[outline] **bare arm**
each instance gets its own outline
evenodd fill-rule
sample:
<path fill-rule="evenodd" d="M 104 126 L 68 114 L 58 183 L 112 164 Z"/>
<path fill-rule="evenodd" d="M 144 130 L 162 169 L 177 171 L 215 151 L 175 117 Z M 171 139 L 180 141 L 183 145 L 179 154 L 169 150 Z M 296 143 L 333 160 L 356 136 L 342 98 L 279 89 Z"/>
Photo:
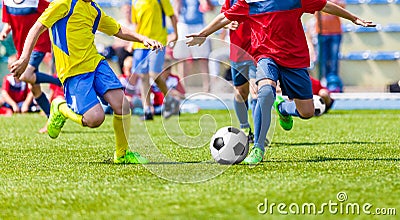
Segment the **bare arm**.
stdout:
<path fill-rule="evenodd" d="M 12 108 L 15 113 L 20 112 L 20 110 L 17 103 L 14 101 L 6 90 L 2 90 L 2 96 L 4 100 L 4 102 L 9 104 Z"/>
<path fill-rule="evenodd" d="M 29 111 L 29 108 L 33 100 L 33 96 L 32 92 L 29 92 L 25 100 L 24 101 L 23 105 L 21 107 L 21 113 L 25 113 Z"/>
<path fill-rule="evenodd" d="M 125 27 L 121 26 L 121 27 L 118 33 L 117 32 L 114 36 L 124 40 L 136 42 L 142 42 L 146 47 L 150 47 L 154 50 L 155 49 L 162 49 L 163 47 L 163 45 L 159 42 L 155 40 L 150 39 L 144 36 L 132 31 Z"/>
<path fill-rule="evenodd" d="M 37 21 L 30 30 L 25 41 L 22 53 L 19 59 L 11 65 L 11 72 L 15 77 L 19 78 L 21 75 L 25 70 L 29 62 L 30 56 L 34 48 L 39 37 L 47 28 L 47 27 Z"/>
<path fill-rule="evenodd" d="M 178 34 L 177 30 L 178 32 L 177 26 L 178 20 L 176 15 L 171 15 L 173 16 L 170 16 L 172 26 L 174 30 L 174 34 L 171 34 L 172 37 L 169 38 L 168 41 L 167 45 L 171 45 L 172 42 L 172 47 L 173 47 L 175 40 L 176 42 L 178 38 Z"/>
<path fill-rule="evenodd" d="M 321 10 L 324 12 L 341 17 L 346 19 L 349 20 L 355 24 L 360 25 L 366 27 L 375 27 L 376 25 L 369 21 L 366 21 L 359 18 L 358 17 L 347 10 L 333 3 L 328 1 L 324 8 Z"/>
<path fill-rule="evenodd" d="M 223 13 L 221 13 L 216 17 L 204 28 L 198 33 L 191 34 L 186 36 L 188 38 L 194 38 L 185 43 L 189 46 L 199 45 L 203 44 L 206 38 L 207 37 L 213 33 L 227 25 L 232 22 L 228 19 L 227 19 Z"/>
<path fill-rule="evenodd" d="M 0 34 L 0 41 L 2 41 L 6 39 L 8 35 L 11 31 L 11 25 L 8 23 L 4 23 L 3 28 Z"/>

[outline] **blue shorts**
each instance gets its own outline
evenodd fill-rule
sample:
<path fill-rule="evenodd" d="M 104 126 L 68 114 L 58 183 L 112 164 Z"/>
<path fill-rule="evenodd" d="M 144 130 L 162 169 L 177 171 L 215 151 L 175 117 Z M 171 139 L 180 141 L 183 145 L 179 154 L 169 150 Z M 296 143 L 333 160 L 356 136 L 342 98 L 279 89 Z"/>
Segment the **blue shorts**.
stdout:
<path fill-rule="evenodd" d="M 102 60 L 98 65 L 95 71 L 75 76 L 69 77 L 64 81 L 64 91 L 66 100 L 68 107 L 72 109 L 75 113 L 82 115 L 97 104 L 100 103 L 99 100 L 106 104 L 102 96 L 109 90 L 116 89 L 123 89 L 122 85 L 118 79 L 113 71 L 105 60 Z"/>
<path fill-rule="evenodd" d="M 30 57 L 29 64 L 30 65 L 34 67 L 35 67 L 36 71 L 38 71 L 40 63 L 42 62 L 46 53 L 37 51 L 33 51 Z"/>
<path fill-rule="evenodd" d="M 273 60 L 269 58 L 265 58 L 258 61 L 257 66 L 256 80 L 257 82 L 262 79 L 270 79 L 276 82 L 279 80 L 280 81 L 280 85 L 283 95 L 287 95 L 291 99 L 295 98 L 300 99 L 309 99 L 313 98 L 311 81 L 308 72 L 306 68 L 289 68 L 280 66 L 273 61 Z"/>
<path fill-rule="evenodd" d="M 253 62 L 254 61 L 243 61 L 241 62 L 231 62 L 231 69 L 232 79 L 234 86 L 239 86 L 244 84 L 250 80 L 248 79 L 256 78 L 256 67 Z"/>
<path fill-rule="evenodd" d="M 164 63 L 165 55 L 165 49 L 161 51 L 161 50 L 157 52 L 150 49 L 135 49 L 133 53 L 132 73 L 146 74 L 151 73 L 156 73 L 158 74 L 162 72 Z"/>

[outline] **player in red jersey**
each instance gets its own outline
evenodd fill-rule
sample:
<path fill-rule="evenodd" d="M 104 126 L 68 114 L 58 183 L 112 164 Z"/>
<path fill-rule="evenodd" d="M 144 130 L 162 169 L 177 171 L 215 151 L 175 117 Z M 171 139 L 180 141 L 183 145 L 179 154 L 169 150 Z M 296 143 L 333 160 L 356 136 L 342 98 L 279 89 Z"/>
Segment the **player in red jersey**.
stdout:
<path fill-rule="evenodd" d="M 4 40 L 12 30 L 12 36 L 17 52 L 17 58 L 19 58 L 22 52 L 24 43 L 30 29 L 42 13 L 48 6 L 49 2 L 45 0 L 13 1 L 15 0 L 3 0 L 2 16 L 2 20 L 4 24 L 3 28 L 0 34 L 0 40 Z M 38 71 L 39 64 L 41 63 L 46 53 L 51 51 L 51 44 L 48 31 L 46 31 L 40 36 L 32 54 L 26 71 L 21 75 L 16 77 L 32 85 L 32 89 L 31 90 L 36 101 L 48 117 L 50 113 L 50 104 L 45 94 L 41 91 L 40 83 L 52 83 L 61 86 L 61 82 L 52 76 Z M 46 126 L 38 131 L 42 133 L 47 131 Z"/>
<path fill-rule="evenodd" d="M 249 139 L 250 144 L 254 142 L 254 137 L 248 118 L 248 108 L 249 110 L 248 97 L 251 89 L 255 90 L 255 81 L 256 69 L 255 62 L 247 51 L 251 50 L 251 28 L 248 22 L 243 22 L 239 23 L 234 21 L 228 25 L 229 31 L 230 47 L 231 72 L 233 84 L 235 87 L 234 106 L 235 112 L 240 124 L 240 128 L 245 132 Z M 225 0 L 225 4 L 222 6 L 221 11 L 223 13 L 228 10 L 231 6 L 237 2 L 237 0 Z"/>
<path fill-rule="evenodd" d="M 300 17 L 305 13 L 313 13 L 317 11 L 322 11 L 342 17 L 351 21 L 356 24 L 367 27 L 375 25 L 370 22 L 364 21 L 348 11 L 333 3 L 322 0 L 292 0 L 288 1 L 272 0 L 239 0 L 230 9 L 220 14 L 207 26 L 201 32 L 186 36 L 193 38 L 186 43 L 190 46 L 201 45 L 209 35 L 233 21 L 248 22 L 251 27 L 251 55 L 257 60 L 257 71 L 256 76 L 258 88 L 258 100 L 255 115 L 255 144 L 251 151 L 243 162 L 247 164 L 256 164 L 262 161 L 264 154 L 263 146 L 271 121 L 271 107 L 274 106 L 279 116 L 280 125 L 286 130 L 290 130 L 293 125 L 292 116 L 297 116 L 305 119 L 310 118 L 314 115 L 313 97 L 309 75 L 307 69 L 310 63 L 309 54 L 306 39 Z M 275 102 L 276 86 L 278 79 L 284 94 L 295 101 L 286 101 L 280 96 Z"/>

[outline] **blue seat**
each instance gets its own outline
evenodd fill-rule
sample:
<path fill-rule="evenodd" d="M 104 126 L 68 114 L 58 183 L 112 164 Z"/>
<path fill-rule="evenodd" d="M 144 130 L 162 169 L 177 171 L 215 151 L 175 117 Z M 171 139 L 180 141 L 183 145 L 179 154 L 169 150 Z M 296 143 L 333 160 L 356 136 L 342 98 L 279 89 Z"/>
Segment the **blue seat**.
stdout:
<path fill-rule="evenodd" d="M 385 26 L 382 29 L 382 31 L 387 32 L 400 32 L 400 24 L 389 24 Z"/>
<path fill-rule="evenodd" d="M 371 53 L 371 54 L 369 58 L 372 60 L 396 60 L 400 59 L 400 51 L 379 51 L 381 52 L 377 52 Z"/>
<path fill-rule="evenodd" d="M 349 5 L 353 5 L 360 4 L 364 1 L 360 0 L 346 0 L 346 4 Z"/>
<path fill-rule="evenodd" d="M 345 34 L 347 32 L 351 32 L 355 29 L 355 25 L 351 23 L 347 23 L 349 24 L 342 24 L 342 27 L 341 25 L 342 30 Z"/>
<path fill-rule="evenodd" d="M 375 4 L 373 5 L 380 4 L 388 4 L 392 1 L 388 0 L 366 0 L 366 3 L 369 4 Z"/>
<path fill-rule="evenodd" d="M 342 55 L 342 59 L 347 60 L 368 60 L 370 57 L 370 53 L 371 55 L 370 51 L 354 51 L 356 52 L 351 52 L 345 55 Z"/>
<path fill-rule="evenodd" d="M 357 26 L 354 30 L 354 32 L 361 33 L 365 33 L 378 32 L 381 28 L 380 24 L 379 26 L 378 24 L 376 27 L 369 27 Z"/>

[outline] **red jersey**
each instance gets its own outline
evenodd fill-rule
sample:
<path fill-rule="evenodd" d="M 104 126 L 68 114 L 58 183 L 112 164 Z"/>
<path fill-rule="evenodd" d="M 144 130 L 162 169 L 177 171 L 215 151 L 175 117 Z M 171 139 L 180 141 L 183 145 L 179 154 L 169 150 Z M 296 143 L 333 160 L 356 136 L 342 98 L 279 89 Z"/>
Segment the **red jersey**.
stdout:
<path fill-rule="evenodd" d="M 28 94 L 30 91 L 27 84 L 26 83 L 22 81 L 16 82 L 16 81 L 12 74 L 7 74 L 3 79 L 3 81 L 2 90 L 6 91 L 13 100 L 17 103 L 25 101 L 25 98 L 26 100 Z"/>
<path fill-rule="evenodd" d="M 234 62 L 238 62 L 252 60 L 252 56 L 248 53 L 251 53 L 251 28 L 249 23 L 247 22 L 241 22 L 236 30 L 229 30 L 230 40 L 230 60 Z M 237 0 L 225 0 L 225 4 L 223 5 L 221 9 L 221 13 L 223 13 L 228 10 L 231 6 L 237 2 Z"/>
<path fill-rule="evenodd" d="M 310 62 L 309 54 L 306 39 L 301 21 L 301 17 L 303 13 L 314 13 L 323 9 L 326 4 L 326 0 L 247 0 L 248 4 L 245 0 L 239 0 L 235 4 L 224 13 L 225 17 L 232 21 L 236 21 L 241 22 L 245 21 L 250 23 L 251 29 L 251 54 L 257 61 L 263 58 L 271 58 L 278 64 L 284 67 L 293 68 L 305 68 L 309 66 Z"/>
<path fill-rule="evenodd" d="M 320 81 L 310 76 L 310 78 L 312 85 L 312 91 L 313 95 L 318 95 L 320 90 L 322 89 L 326 89 L 326 88 L 322 86 Z"/>
<path fill-rule="evenodd" d="M 26 0 L 21 2 L 17 4 L 14 0 L 3 0 L 2 17 L 2 21 L 11 25 L 13 35 L 13 39 L 17 52 L 17 58 L 21 55 L 23 48 L 24 43 L 29 31 L 39 17 L 48 6 L 50 4 L 45 0 Z M 34 48 L 35 51 L 44 52 L 51 52 L 51 44 L 48 31 L 47 30 L 41 34 Z"/>

